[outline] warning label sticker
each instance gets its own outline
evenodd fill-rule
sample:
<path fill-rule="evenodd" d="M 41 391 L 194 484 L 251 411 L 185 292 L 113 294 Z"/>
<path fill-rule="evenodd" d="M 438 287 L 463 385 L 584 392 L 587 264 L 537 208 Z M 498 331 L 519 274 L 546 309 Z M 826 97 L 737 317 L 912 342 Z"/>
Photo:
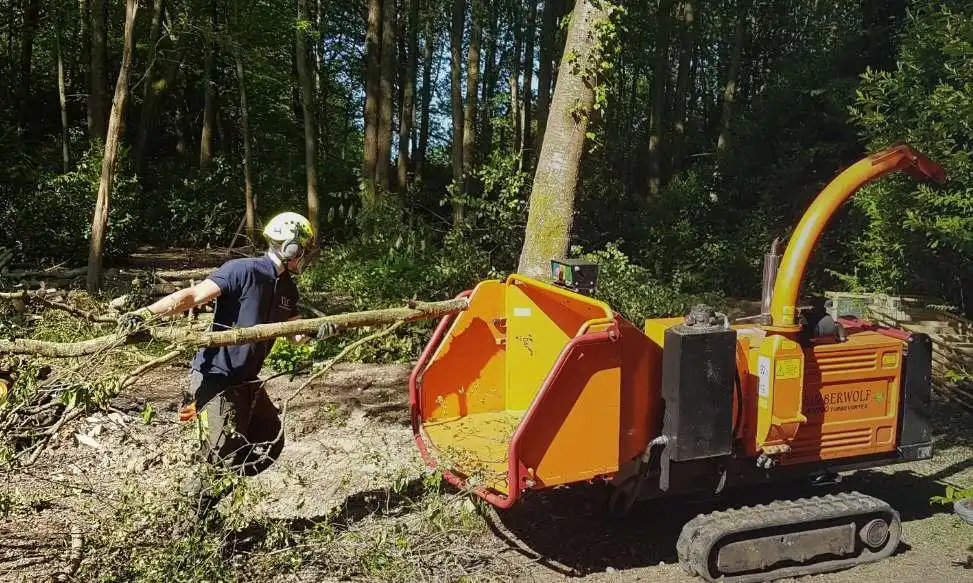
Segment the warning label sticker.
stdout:
<path fill-rule="evenodd" d="M 775 378 L 780 379 L 795 379 L 800 377 L 801 365 L 801 360 L 796 358 L 789 358 L 787 359 L 782 359 L 776 362 L 776 367 Z"/>
<path fill-rule="evenodd" d="M 758 376 L 759 380 L 758 391 L 759 396 L 764 397 L 769 396 L 770 380 L 770 371 L 771 367 L 770 358 L 765 356 L 760 356 L 758 360 Z"/>

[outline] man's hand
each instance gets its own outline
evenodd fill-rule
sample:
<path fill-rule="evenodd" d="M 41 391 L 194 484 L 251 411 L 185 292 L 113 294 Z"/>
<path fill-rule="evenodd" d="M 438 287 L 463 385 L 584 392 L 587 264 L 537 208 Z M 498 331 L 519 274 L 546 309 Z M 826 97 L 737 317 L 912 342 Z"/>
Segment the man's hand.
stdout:
<path fill-rule="evenodd" d="M 146 308 L 143 308 L 132 312 L 128 312 L 120 316 L 117 321 L 117 333 L 126 335 L 130 334 L 145 324 L 146 320 L 152 316 L 152 312 Z"/>
<path fill-rule="evenodd" d="M 331 322 L 327 322 L 320 326 L 315 337 L 318 340 L 323 340 L 331 337 L 337 335 L 339 329 L 337 324 Z"/>

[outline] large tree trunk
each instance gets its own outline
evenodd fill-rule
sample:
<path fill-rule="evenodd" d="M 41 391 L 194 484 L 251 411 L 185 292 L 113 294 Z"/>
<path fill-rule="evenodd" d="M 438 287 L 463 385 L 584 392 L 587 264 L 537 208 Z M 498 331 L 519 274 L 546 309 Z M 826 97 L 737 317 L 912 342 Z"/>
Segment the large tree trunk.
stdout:
<path fill-rule="evenodd" d="M 90 10 L 91 16 L 91 41 L 90 54 L 91 58 L 90 73 L 89 106 L 89 134 L 92 138 L 102 141 L 106 140 L 108 107 L 107 86 L 108 78 L 107 63 L 108 59 L 107 46 L 107 0 L 91 0 Z"/>
<path fill-rule="evenodd" d="M 245 219 L 247 236 L 251 245 L 256 245 L 255 212 L 255 201 L 253 193 L 251 167 L 251 150 L 248 106 L 246 89 L 244 64 L 242 54 L 243 48 L 239 46 L 236 51 L 236 70 L 239 84 L 240 102 L 241 128 L 243 147 L 243 158 L 245 206 Z"/>
<path fill-rule="evenodd" d="M 533 120 L 533 89 L 535 38 L 537 34 L 536 25 L 536 17 L 537 9 L 536 0 L 528 0 L 528 16 L 526 32 L 526 43 L 524 57 L 523 103 L 521 108 L 523 137 L 521 149 L 523 153 L 521 164 L 523 168 L 532 168 L 536 154 L 533 150 L 533 136 L 532 132 Z"/>
<path fill-rule="evenodd" d="M 537 126 L 536 141 L 538 149 L 543 148 L 543 141 L 549 109 L 555 56 L 554 49 L 556 19 L 561 13 L 562 4 L 563 0 L 545 0 L 542 16 L 542 27 L 540 39 L 538 82 L 537 113 Z"/>
<path fill-rule="evenodd" d="M 738 78 L 743 46 L 745 39 L 745 29 L 749 0 L 738 0 L 738 10 L 735 27 L 735 34 L 730 65 L 727 74 L 723 95 L 722 111 L 720 121 L 721 128 L 717 144 L 717 172 L 719 172 L 719 163 L 723 161 L 728 146 L 732 114 L 736 95 Z"/>
<path fill-rule="evenodd" d="M 204 108 L 200 141 L 199 164 L 201 169 L 207 168 L 212 160 L 213 148 L 213 137 L 216 126 L 217 108 L 215 53 L 215 37 L 217 30 L 217 0 L 210 0 L 211 17 L 209 21 L 209 25 L 204 40 L 205 46 L 204 83 Z"/>
<path fill-rule="evenodd" d="M 678 12 L 678 16 L 681 22 L 681 41 L 679 65 L 675 93 L 673 97 L 674 106 L 673 119 L 673 135 L 671 165 L 673 171 L 681 169 L 686 153 L 687 125 L 687 106 L 691 77 L 691 67 L 695 46 L 695 23 L 694 4 L 693 0 L 682 0 Z"/>
<path fill-rule="evenodd" d="M 369 0 L 365 49 L 366 73 L 364 120 L 363 169 L 362 173 L 363 187 L 363 206 L 367 209 L 376 207 L 378 203 L 376 181 L 376 170 L 378 150 L 378 122 L 380 105 L 381 53 L 382 0 Z"/>
<path fill-rule="evenodd" d="M 124 45 L 121 66 L 116 84 L 113 103 L 110 116 L 98 193 L 91 229 L 91 243 L 88 261 L 87 284 L 88 292 L 92 294 L 99 292 L 101 284 L 101 265 L 105 235 L 108 221 L 109 204 L 116 163 L 124 112 L 128 91 L 128 77 L 132 62 L 134 22 L 137 10 L 137 0 L 126 0 L 126 16 L 124 30 Z"/>
<path fill-rule="evenodd" d="M 425 26 L 423 56 L 423 77 L 421 95 L 421 110 L 419 131 L 418 148 L 416 155 L 416 176 L 420 181 L 422 178 L 428 144 L 431 99 L 432 95 L 432 73 L 435 54 L 434 46 L 437 38 L 437 32 L 434 26 L 433 17 L 427 16 Z"/>
<path fill-rule="evenodd" d="M 573 221 L 575 194 L 589 115 L 593 108 L 595 96 L 593 87 L 598 81 L 575 73 L 570 64 L 570 57 L 575 54 L 580 62 L 582 75 L 588 67 L 597 71 L 602 56 L 597 49 L 597 25 L 610 17 L 609 10 L 605 3 L 577 0 L 569 27 L 568 36 L 552 101 L 543 149 L 539 157 L 530 200 L 528 220 L 518 272 L 532 277 L 549 277 L 550 259 L 566 257 Z M 579 105 L 584 112 L 575 114 Z"/>
<path fill-rule="evenodd" d="M 389 180 L 390 156 L 393 132 L 392 122 L 393 104 L 393 90 L 395 77 L 396 27 L 397 14 L 396 5 L 396 0 L 384 0 L 382 11 L 382 34 L 380 91 L 381 99 L 378 136 L 378 142 L 376 176 L 378 187 L 384 192 L 389 192 Z"/>
<path fill-rule="evenodd" d="M 471 30 L 468 50 L 466 110 L 464 116 L 463 151 L 463 173 L 465 182 L 464 192 L 469 193 L 473 191 L 473 180 L 472 173 L 475 161 L 476 143 L 476 122 L 478 118 L 478 102 L 481 34 L 482 7 L 478 0 L 473 0 L 471 7 Z"/>
<path fill-rule="evenodd" d="M 671 15 L 674 0 L 661 0 L 658 17 L 658 27 L 651 102 L 650 129 L 650 135 L 648 147 L 649 166 L 648 179 L 648 192 L 651 197 L 658 195 L 661 187 L 663 171 L 662 159 L 664 150 L 666 99 L 666 88 L 668 77 L 668 70 L 667 66 Z"/>
<path fill-rule="evenodd" d="M 415 85 L 417 65 L 419 12 L 418 0 L 408 0 L 408 42 L 399 132 L 398 183 L 403 192 L 408 192 L 409 176 L 413 147 L 410 143 L 413 131 L 415 112 Z"/>
<path fill-rule="evenodd" d="M 148 55 L 147 68 L 143 85 L 143 97 L 139 123 L 133 155 L 136 169 L 141 172 L 146 146 L 154 113 L 154 107 L 157 95 L 160 89 L 157 85 L 159 67 L 157 63 L 158 52 L 157 48 L 160 42 L 162 17 L 165 7 L 166 0 L 155 0 L 153 7 Z"/>
<path fill-rule="evenodd" d="M 317 141 L 315 117 L 315 101 L 313 80 L 310 69 L 309 56 L 303 30 L 297 29 L 296 36 L 297 66 L 301 89 L 305 144 L 305 159 L 308 218 L 312 225 L 315 244 L 319 236 L 319 213 L 318 182 L 316 165 L 317 157 Z M 305 22 L 309 17 L 307 0 L 298 0 L 298 19 Z"/>
<path fill-rule="evenodd" d="M 452 155 L 453 179 L 458 188 L 462 188 L 463 182 L 464 156 L 463 146 L 464 116 L 462 89 L 462 75 L 463 59 L 462 50 L 465 22 L 465 16 L 466 0 L 454 0 L 452 8 L 451 47 L 451 84 L 452 132 Z M 464 210 L 462 202 L 454 201 L 453 206 L 453 227 L 459 226 L 464 221 Z"/>
<path fill-rule="evenodd" d="M 67 105 L 62 40 L 63 29 L 61 19 L 61 10 L 60 6 L 54 6 L 55 36 L 55 47 L 57 66 L 57 73 L 58 91 L 61 121 L 62 163 L 63 172 L 67 173 L 70 169 L 68 112 Z"/>

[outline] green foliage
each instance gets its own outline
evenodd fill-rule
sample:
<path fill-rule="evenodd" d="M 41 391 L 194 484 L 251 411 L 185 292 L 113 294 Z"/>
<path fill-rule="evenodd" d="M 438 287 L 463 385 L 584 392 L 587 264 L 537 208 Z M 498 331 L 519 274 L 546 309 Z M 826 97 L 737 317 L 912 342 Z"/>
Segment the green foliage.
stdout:
<path fill-rule="evenodd" d="M 635 264 L 614 244 L 609 244 L 603 249 L 585 253 L 578 247 L 572 248 L 572 254 L 599 265 L 599 278 L 596 296 L 639 327 L 645 319 L 664 316 L 679 316 L 688 312 L 692 305 L 701 301 L 713 302 L 717 297 L 711 294 L 707 297 L 683 293 L 671 284 L 654 279 L 648 269 Z"/>
<path fill-rule="evenodd" d="M 29 257 L 35 262 L 45 259 L 69 259 L 77 262 L 87 257 L 91 223 L 101 175 L 102 151 L 97 148 L 88 151 L 71 172 L 65 174 L 53 173 L 41 175 L 35 185 L 21 184 L 24 191 L 13 196 L 0 199 L 0 245 L 19 249 L 21 257 Z M 106 234 L 105 251 L 109 257 L 129 250 L 137 241 L 140 191 L 137 181 L 129 168 L 126 149 L 121 148 L 109 208 L 109 228 Z"/>
<path fill-rule="evenodd" d="M 969 151 L 973 140 L 973 67 L 973 9 L 966 2 L 920 3 L 911 16 L 895 71 L 866 71 L 850 117 L 873 151 L 904 140 L 944 166 L 949 182 L 944 186 L 919 184 L 913 179 L 901 175 L 874 183 L 857 196 L 853 204 L 868 218 L 868 227 L 856 241 L 861 279 L 871 288 L 892 292 L 902 291 L 940 296 L 961 304 L 968 315 L 973 307 L 968 301 L 973 282 L 969 259 L 973 252 L 973 164 Z"/>
<path fill-rule="evenodd" d="M 278 338 L 273 345 L 270 353 L 265 361 L 265 366 L 273 370 L 283 373 L 296 373 L 311 361 L 315 353 L 315 347 L 313 343 L 308 343 L 296 345 L 282 338 Z"/>
<path fill-rule="evenodd" d="M 973 488 L 960 489 L 951 485 L 946 485 L 944 496 L 934 496 L 930 498 L 930 503 L 935 504 L 947 504 L 951 505 L 957 501 L 969 498 L 973 498 Z"/>

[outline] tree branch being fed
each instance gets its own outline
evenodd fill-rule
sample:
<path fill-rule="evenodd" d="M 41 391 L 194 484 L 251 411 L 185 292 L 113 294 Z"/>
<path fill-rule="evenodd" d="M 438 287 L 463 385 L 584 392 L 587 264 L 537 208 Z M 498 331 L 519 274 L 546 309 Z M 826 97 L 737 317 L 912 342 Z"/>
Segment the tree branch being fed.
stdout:
<path fill-rule="evenodd" d="M 260 325 L 217 332 L 206 332 L 190 329 L 158 326 L 156 321 L 150 321 L 145 329 L 138 331 L 124 338 L 121 344 L 133 344 L 150 338 L 187 347 L 227 346 L 245 344 L 269 340 L 282 336 L 315 334 L 323 324 L 332 323 L 340 330 L 359 327 L 382 325 L 426 319 L 437 318 L 465 310 L 468 306 L 468 301 L 463 298 L 437 302 L 411 302 L 405 307 L 346 313 L 323 317 Z M 123 338 L 116 334 L 110 334 L 89 340 L 70 343 L 49 342 L 24 339 L 0 342 L 0 354 L 29 354 L 58 358 L 78 357 L 93 354 L 119 343 Z"/>

